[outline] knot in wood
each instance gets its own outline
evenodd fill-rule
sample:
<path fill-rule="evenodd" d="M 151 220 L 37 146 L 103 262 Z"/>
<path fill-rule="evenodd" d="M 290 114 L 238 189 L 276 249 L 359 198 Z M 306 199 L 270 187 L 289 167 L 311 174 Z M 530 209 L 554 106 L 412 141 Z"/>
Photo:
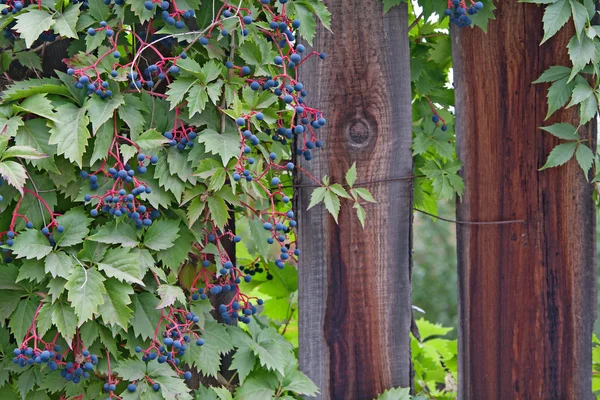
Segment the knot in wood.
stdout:
<path fill-rule="evenodd" d="M 354 120 L 350 122 L 347 131 L 348 137 L 351 144 L 357 146 L 364 146 L 368 143 L 370 134 L 370 130 L 368 122 L 363 120 Z"/>

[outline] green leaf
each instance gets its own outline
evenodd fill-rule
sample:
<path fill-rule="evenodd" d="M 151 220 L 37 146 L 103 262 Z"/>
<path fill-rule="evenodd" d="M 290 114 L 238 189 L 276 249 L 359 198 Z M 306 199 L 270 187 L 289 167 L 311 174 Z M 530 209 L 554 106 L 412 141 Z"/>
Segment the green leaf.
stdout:
<path fill-rule="evenodd" d="M 312 208 L 324 200 L 327 190 L 327 188 L 323 187 L 319 187 L 314 190 L 311 195 L 311 200 L 307 209 L 307 210 Z"/>
<path fill-rule="evenodd" d="M 217 227 L 222 228 L 226 225 L 229 218 L 228 207 L 225 201 L 219 196 L 214 195 L 207 198 L 207 204 L 213 221 Z"/>
<path fill-rule="evenodd" d="M 50 135 L 49 129 L 43 119 L 29 119 L 17 130 L 15 141 L 16 144 L 22 146 L 28 146 L 34 148 L 40 153 L 49 155 L 50 156 L 38 159 L 33 159 L 27 160 L 30 164 L 41 170 L 60 173 L 54 160 L 54 155 L 56 152 L 56 146 L 48 144 L 48 142 Z"/>
<path fill-rule="evenodd" d="M 139 245 L 135 230 L 130 224 L 124 223 L 120 223 L 117 221 L 113 221 L 103 225 L 95 234 L 87 238 L 90 240 L 108 244 L 118 244 L 124 247 L 133 247 Z"/>
<path fill-rule="evenodd" d="M 38 315 L 36 320 L 36 324 L 37 334 L 41 336 L 41 337 L 45 336 L 47 332 L 56 325 L 52 322 L 52 314 L 56 306 L 55 301 L 51 303 L 47 303 L 43 305 L 39 310 Z"/>
<path fill-rule="evenodd" d="M 183 291 L 180 287 L 176 286 L 169 285 L 163 284 L 158 287 L 157 292 L 161 300 L 160 301 L 156 308 L 161 309 L 173 305 L 177 299 L 178 300 L 185 305 L 187 299 Z"/>
<path fill-rule="evenodd" d="M 57 223 L 65 229 L 62 233 L 58 232 L 58 231 L 54 233 L 54 238 L 57 246 L 65 247 L 77 244 L 82 243 L 89 232 L 89 228 L 88 227 L 92 219 L 88 218 L 83 208 L 81 206 L 67 211 L 64 215 L 57 218 Z"/>
<path fill-rule="evenodd" d="M 3 94 L 3 101 L 12 101 L 21 99 L 40 93 L 56 94 L 68 97 L 71 95 L 69 91 L 61 81 L 53 78 L 34 78 L 15 82 L 6 89 Z"/>
<path fill-rule="evenodd" d="M 140 22 L 145 22 L 150 20 L 154 15 L 154 8 L 151 10 L 147 10 L 144 5 L 144 2 L 141 2 L 133 0 L 127 2 L 131 7 L 131 9 L 136 16 L 138 17 Z"/>
<path fill-rule="evenodd" d="M 39 283 L 44 280 L 46 276 L 43 263 L 37 260 L 24 260 L 22 265 L 19 269 L 19 274 L 17 278 L 16 282 L 19 282 L 23 280 L 28 280 L 34 282 Z"/>
<path fill-rule="evenodd" d="M 179 238 L 179 228 L 180 220 L 172 220 L 162 219 L 160 220 L 155 220 L 151 226 L 145 231 L 143 242 L 144 246 L 153 250 L 158 251 L 167 249 L 171 247 L 176 239 Z"/>
<path fill-rule="evenodd" d="M 14 337 L 18 344 L 22 343 L 26 333 L 33 321 L 36 308 L 39 304 L 39 300 L 32 297 L 29 297 L 21 300 L 9 319 L 8 326 L 9 326 Z"/>
<path fill-rule="evenodd" d="M 491 20 L 496 20 L 494 13 L 496 7 L 493 1 L 484 2 L 484 8 L 477 13 L 471 16 L 472 25 L 478 27 L 485 33 L 487 33 L 488 23 Z"/>
<path fill-rule="evenodd" d="M 238 377 L 241 385 L 246 378 L 254 368 L 256 361 L 256 357 L 252 350 L 249 346 L 245 346 L 237 349 L 237 350 L 233 356 L 233 360 L 229 369 L 232 371 L 237 371 Z"/>
<path fill-rule="evenodd" d="M 29 229 L 19 234 L 15 239 L 12 248 L 13 253 L 17 258 L 36 259 L 40 260 L 50 253 L 52 251 L 52 247 L 49 242 L 47 237 L 43 235 L 39 230 Z"/>
<path fill-rule="evenodd" d="M 357 214 L 357 216 L 361 225 L 363 228 L 365 227 L 366 213 L 364 209 L 360 204 L 359 202 L 355 202 L 355 203 L 353 206 L 354 209 L 355 207 Z"/>
<path fill-rule="evenodd" d="M 134 283 L 145 286 L 140 278 L 140 269 L 138 265 L 138 254 L 134 252 L 129 248 L 118 247 L 108 250 L 102 262 L 98 263 L 98 269 L 104 272 L 109 277 L 115 278 L 123 282 Z"/>
<path fill-rule="evenodd" d="M 0 136 L 13 137 L 17 134 L 17 129 L 24 124 L 21 116 L 14 116 L 10 118 L 5 118 L 0 115 Z"/>
<path fill-rule="evenodd" d="M 354 162 L 351 167 L 347 172 L 345 177 L 347 184 L 351 187 L 353 186 L 356 181 L 357 175 L 356 167 L 356 163 Z"/>
<path fill-rule="evenodd" d="M 579 107 L 580 119 L 580 124 L 584 124 L 590 121 L 595 116 L 598 111 L 598 102 L 596 93 L 593 93 L 592 95 L 580 103 Z"/>
<path fill-rule="evenodd" d="M 21 104 L 17 106 L 13 106 L 14 109 L 20 111 L 30 114 L 35 114 L 55 122 L 57 121 L 57 117 L 54 113 L 51 101 L 46 98 L 46 92 L 41 94 L 35 94 L 32 96 L 25 99 Z"/>
<path fill-rule="evenodd" d="M 387 390 L 378 396 L 376 400 L 411 400 L 410 392 L 410 388 L 393 388 Z"/>
<path fill-rule="evenodd" d="M 119 117 L 130 127 L 131 133 L 130 137 L 134 138 L 142 132 L 147 126 L 146 121 L 140 110 L 141 104 L 137 104 L 137 98 L 132 96 L 132 94 L 125 94 L 124 98 L 125 100 L 124 105 L 119 107 L 118 112 Z M 136 138 L 135 142 L 139 144 Z M 167 139 L 163 137 L 163 139 Z"/>
<path fill-rule="evenodd" d="M 27 178 L 27 172 L 24 167 L 20 164 L 16 162 L 12 161 L 2 161 L 0 164 L 0 176 L 10 185 L 16 188 L 22 195 L 25 182 Z"/>
<path fill-rule="evenodd" d="M 15 18 L 17 22 L 13 29 L 19 33 L 21 38 L 25 40 L 26 47 L 30 48 L 32 44 L 36 41 L 43 32 L 49 30 L 55 22 L 52 18 L 52 14 L 45 11 L 32 8 L 28 8 L 28 12 L 19 13 Z"/>
<path fill-rule="evenodd" d="M 195 239 L 194 235 L 186 228 L 180 227 L 180 236 L 171 248 L 161 251 L 157 254 L 158 258 L 163 264 L 163 265 L 172 269 L 177 269 L 188 257 L 189 252 L 192 250 L 191 246 Z"/>
<path fill-rule="evenodd" d="M 20 302 L 21 298 L 24 293 L 22 292 L 11 290 L 2 290 L 0 293 L 0 319 L 3 321 L 7 319 L 14 311 Z"/>
<path fill-rule="evenodd" d="M 41 374 L 39 369 L 34 368 L 30 368 L 21 374 L 19 377 L 16 385 L 21 395 L 21 399 L 25 399 L 27 394 L 32 390 L 35 385 L 40 383 L 41 379 Z"/>
<path fill-rule="evenodd" d="M 45 272 L 51 274 L 52 278 L 60 277 L 67 279 L 70 274 L 75 266 L 75 261 L 72 257 L 65 253 L 61 251 L 62 252 L 53 252 L 47 255 L 45 259 Z"/>
<path fill-rule="evenodd" d="M 271 387 L 267 381 L 257 378 L 252 377 L 248 379 L 236 390 L 235 397 L 236 400 L 260 400 L 271 399 L 275 394 L 275 390 Z"/>
<path fill-rule="evenodd" d="M 152 375 L 152 379 L 161 385 L 161 391 L 165 399 L 182 400 L 191 400 L 192 396 L 188 393 L 189 389 L 184 380 L 176 377 L 163 374 L 158 375 Z M 159 365 L 166 365 L 164 364 L 156 364 Z"/>
<path fill-rule="evenodd" d="M 316 396 L 319 391 L 318 387 L 303 373 L 301 371 L 295 370 L 290 376 L 286 376 L 285 382 L 284 390 L 288 390 L 300 395 L 310 396 L 312 397 Z"/>
<path fill-rule="evenodd" d="M 363 188 L 357 188 L 353 189 L 357 195 L 361 197 L 365 201 L 373 203 L 377 203 L 378 202 L 374 199 L 372 195 L 367 189 Z"/>
<path fill-rule="evenodd" d="M 27 146 L 18 145 L 14 146 L 8 148 L 2 155 L 2 159 L 13 158 L 20 158 L 33 160 L 40 159 L 47 157 L 47 155 L 42 153 L 31 147 Z"/>
<path fill-rule="evenodd" d="M 82 160 L 90 134 L 87 127 L 89 122 L 85 108 L 79 108 L 69 102 L 56 108 L 57 114 L 57 119 L 50 131 L 51 135 L 49 139 L 49 144 L 53 145 L 57 145 L 57 154 L 62 155 L 69 160 L 76 163 L 80 168 L 82 165 Z"/>
<path fill-rule="evenodd" d="M 24 290 L 23 286 L 15 283 L 18 275 L 18 268 L 14 265 L 11 264 L 7 265 L 0 266 L 0 289 L 5 290 L 17 290 L 19 291 Z"/>
<path fill-rule="evenodd" d="M 80 326 L 86 321 L 92 318 L 94 314 L 98 312 L 98 307 L 104 303 L 103 295 L 106 294 L 106 289 L 103 283 L 106 279 L 94 268 L 87 269 L 80 267 L 73 270 L 68 278 L 65 288 L 68 292 L 68 299 L 73 307 L 78 318 L 78 326 Z"/>
<path fill-rule="evenodd" d="M 53 308 L 51 318 L 53 323 L 56 327 L 58 331 L 69 344 L 72 340 L 76 332 L 77 324 L 77 318 L 73 309 L 69 305 L 62 303 L 56 303 Z"/>
<path fill-rule="evenodd" d="M 572 98 L 567 107 L 571 107 L 573 105 L 578 104 L 589 98 L 593 94 L 593 90 L 588 83 L 580 83 L 575 86 L 572 93 Z"/>
<path fill-rule="evenodd" d="M 211 129 L 207 129 L 199 133 L 198 137 L 198 141 L 204 144 L 207 152 L 220 156 L 223 162 L 223 166 L 226 167 L 230 159 L 238 157 L 240 150 L 240 142 L 239 135 L 226 132 L 221 134 Z"/>
<path fill-rule="evenodd" d="M 557 123 L 550 126 L 540 128 L 561 139 L 568 140 L 578 140 L 577 129 L 572 125 L 568 123 Z"/>
<path fill-rule="evenodd" d="M 148 292 L 143 292 L 133 296 L 132 306 L 134 313 L 133 319 L 131 325 L 135 335 L 145 340 L 153 337 L 155 330 L 159 323 L 161 314 L 157 308 L 159 301 L 154 295 Z"/>
<path fill-rule="evenodd" d="M 569 79 L 573 79 L 577 74 L 580 71 L 591 61 L 597 59 L 597 52 L 594 40 L 591 39 L 587 36 L 583 36 L 579 39 L 575 36 L 573 36 L 567 46 L 569 55 L 572 62 L 573 66 Z"/>
<path fill-rule="evenodd" d="M 543 21 L 544 36 L 541 43 L 543 43 L 556 34 L 565 24 L 571 16 L 571 8 L 568 0 L 559 0 L 545 8 L 542 21 Z"/>
<path fill-rule="evenodd" d="M 387 13 L 392 7 L 397 6 L 405 2 L 405 0 L 383 0 L 384 12 L 385 13 Z"/>
<path fill-rule="evenodd" d="M 550 66 L 547 70 L 543 72 L 541 76 L 535 81 L 532 83 L 542 83 L 553 82 L 558 80 L 569 76 L 571 72 L 571 68 L 563 66 Z"/>
<path fill-rule="evenodd" d="M 41 57 L 37 54 L 32 52 L 26 51 L 22 51 L 15 54 L 15 56 L 19 63 L 23 66 L 30 69 L 34 69 L 42 72 L 42 66 Z"/>
<path fill-rule="evenodd" d="M 545 169 L 562 165 L 569 161 L 573 156 L 578 144 L 575 142 L 570 142 L 556 146 L 551 152 L 544 166 L 539 170 L 543 170 Z"/>
<path fill-rule="evenodd" d="M 330 190 L 338 196 L 344 198 L 351 198 L 351 197 L 348 193 L 341 185 L 336 183 L 337 184 L 332 184 L 328 187 L 329 189 Z"/>
<path fill-rule="evenodd" d="M 573 20 L 577 37 L 579 38 L 588 21 L 588 13 L 585 6 L 577 0 L 569 0 L 573 17 Z"/>
<path fill-rule="evenodd" d="M 168 85 L 169 89 L 166 93 L 168 97 L 167 98 L 171 105 L 170 109 L 173 110 L 183 99 L 185 95 L 190 89 L 197 81 L 197 80 L 190 78 L 179 78 Z"/>
<path fill-rule="evenodd" d="M 573 81 L 569 82 L 569 77 L 564 77 L 554 82 L 550 87 L 547 94 L 548 110 L 546 117 L 547 120 L 556 110 L 562 108 L 566 104 L 570 97 L 572 92 L 575 85 Z"/>
<path fill-rule="evenodd" d="M 219 400 L 233 400 L 232 394 L 231 393 L 227 388 L 223 387 L 214 387 L 214 386 L 210 388 L 218 395 Z"/>
<path fill-rule="evenodd" d="M 456 174 L 461 167 L 460 161 L 457 160 L 449 161 L 443 164 L 439 164 L 434 160 L 428 160 L 420 170 L 425 174 L 428 179 L 431 179 L 435 195 L 440 199 L 453 199 L 455 194 L 462 195 L 464 184 L 461 177 Z"/>
<path fill-rule="evenodd" d="M 87 108 L 87 113 L 92 124 L 94 134 L 97 132 L 101 125 L 113 117 L 114 111 L 124 104 L 125 100 L 123 96 L 119 94 L 114 94 L 110 99 L 102 99 L 98 96 L 94 96 L 90 97 L 86 104 Z"/>
<path fill-rule="evenodd" d="M 326 190 L 324 198 L 324 202 L 325 206 L 328 211 L 334 218 L 337 224 L 339 215 L 340 205 L 340 201 L 338 195 L 330 190 Z"/>
<path fill-rule="evenodd" d="M 131 381 L 140 380 L 146 376 L 146 364 L 142 361 L 138 359 L 125 359 L 119 361 L 118 365 L 113 370 L 122 378 L 127 381 Z"/>
<path fill-rule="evenodd" d="M 143 150 L 151 150 L 159 148 L 170 141 L 167 139 L 155 129 L 150 129 L 142 134 L 136 141 L 137 145 Z"/>
<path fill-rule="evenodd" d="M 585 145 L 580 143 L 577 147 L 575 156 L 578 163 L 584 172 L 587 177 L 589 171 L 594 161 L 594 154 L 590 148 Z"/>
<path fill-rule="evenodd" d="M 205 85 L 197 84 L 193 86 L 189 91 L 186 99 L 188 103 L 189 114 L 189 118 L 193 118 L 195 114 L 200 113 L 204 110 L 208 101 L 208 95 Z"/>
<path fill-rule="evenodd" d="M 101 126 L 96 133 L 94 142 L 94 146 L 90 161 L 90 164 L 94 164 L 96 161 L 105 159 L 107 156 L 111 146 L 114 135 L 113 128 L 109 122 Z"/>
<path fill-rule="evenodd" d="M 99 308 L 99 313 L 106 324 L 113 325 L 117 325 L 126 330 L 130 329 L 128 323 L 134 312 L 127 306 L 132 303 L 130 296 L 134 294 L 134 291 L 130 284 L 120 282 L 115 279 L 108 279 L 105 283 L 106 292 L 103 296 L 104 302 Z"/>
<path fill-rule="evenodd" d="M 79 10 L 80 4 L 74 4 L 67 7 L 62 13 L 58 13 L 54 16 L 55 22 L 53 28 L 54 32 L 59 35 L 66 38 L 71 38 L 78 39 L 76 25 L 79 18 L 80 8 Z"/>

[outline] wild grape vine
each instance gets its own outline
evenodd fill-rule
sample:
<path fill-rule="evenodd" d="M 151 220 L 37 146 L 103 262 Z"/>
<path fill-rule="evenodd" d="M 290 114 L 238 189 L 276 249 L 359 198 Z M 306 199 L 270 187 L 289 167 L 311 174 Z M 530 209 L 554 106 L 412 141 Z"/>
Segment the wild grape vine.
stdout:
<path fill-rule="evenodd" d="M 310 161 L 314 151 L 324 145 L 318 133 L 327 124 L 324 114 L 309 105 L 304 84 L 298 80 L 298 69 L 304 63 L 327 59 L 325 53 L 312 51 L 298 41 L 300 35 L 310 42 L 315 32 L 315 16 L 328 26 L 330 14 L 319 0 L 277 1 L 215 1 L 201 5 L 197 0 L 148 1 L 136 0 L 89 0 L 52 3 L 2 0 L 0 26 L 4 28 L 2 70 L 7 86 L 0 104 L 0 172 L 5 184 L 0 186 L 3 263 L 0 267 L 0 285 L 9 304 L 1 310 L 0 318 L 9 322 L 0 340 L 5 358 L 12 342 L 10 375 L 0 382 L 30 382 L 18 389 L 24 397 L 33 387 L 80 398 L 136 398 L 154 393 L 161 398 L 191 398 L 184 382 L 193 376 L 192 366 L 205 376 L 217 377 L 221 355 L 237 348 L 233 365 L 241 385 L 235 394 L 241 398 L 258 382 L 279 395 L 313 395 L 317 389 L 298 369 L 290 346 L 270 328 L 242 330 L 235 323 L 252 324 L 264 301 L 244 291 L 258 272 L 272 279 L 300 254 L 293 232 L 297 224 L 290 202 L 292 173 L 306 173 L 293 162 L 296 155 Z M 358 200 L 374 201 L 366 189 L 351 189 L 351 196 L 341 185 L 310 176 L 318 187 L 311 206 L 321 201 L 337 217 L 341 198 L 353 198 L 363 224 L 365 215 Z M 42 79 L 41 56 L 56 42 L 69 42 L 63 70 Z M 240 235 L 231 228 L 234 214 L 249 223 L 250 235 Z M 249 253 L 253 262 L 247 266 L 236 263 L 232 246 Z M 347 176 L 350 188 L 357 177 L 354 167 Z M 277 373 L 275 380 L 264 380 L 264 372 Z M 61 375 L 63 384 L 53 383 Z M 19 72 L 16 63 L 27 67 Z"/>

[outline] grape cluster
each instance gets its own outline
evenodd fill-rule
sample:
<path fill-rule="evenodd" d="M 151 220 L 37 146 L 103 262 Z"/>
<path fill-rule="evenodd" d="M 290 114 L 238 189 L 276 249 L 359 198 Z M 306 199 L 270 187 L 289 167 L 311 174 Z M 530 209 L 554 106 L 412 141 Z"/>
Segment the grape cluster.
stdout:
<path fill-rule="evenodd" d="M 118 218 L 125 215 L 135 221 L 138 228 L 152 225 L 152 220 L 159 217 L 160 213 L 157 209 L 152 209 L 141 203 L 139 196 L 143 194 L 149 194 L 152 192 L 151 188 L 146 186 L 140 181 L 135 178 L 136 173 L 129 164 L 125 164 L 122 169 L 117 170 L 115 167 L 110 167 L 106 172 L 102 169 L 90 174 L 86 171 L 81 171 L 80 176 L 84 179 L 89 179 L 90 183 L 90 189 L 94 190 L 98 189 L 98 175 L 100 173 L 113 179 L 114 181 L 113 187 L 101 195 L 84 194 L 84 200 L 89 203 L 94 199 L 98 199 L 98 204 L 90 212 L 91 217 L 97 217 L 99 214 L 99 210 L 103 212 Z M 140 153 L 137 157 L 137 174 L 143 174 L 147 171 L 146 162 L 150 164 L 156 164 L 158 161 L 158 156 L 154 155 L 150 156 Z"/>
<path fill-rule="evenodd" d="M 155 0 L 151 1 L 149 0 L 144 2 L 144 7 L 148 10 L 155 10 L 156 6 L 160 7 L 156 10 L 156 16 L 160 16 L 167 25 L 171 25 L 178 29 L 182 29 L 186 26 L 182 18 L 187 19 L 192 18 L 196 15 L 193 10 L 186 10 L 188 11 L 179 10 L 175 2 L 170 3 L 169 1 L 163 0 Z M 171 7 L 172 12 L 168 12 Z"/>
<path fill-rule="evenodd" d="M 75 383 L 79 383 L 81 379 L 89 378 L 91 372 L 98 363 L 98 357 L 85 349 L 75 357 L 75 361 L 65 362 L 59 345 L 55 345 L 51 350 L 27 347 L 15 348 L 13 352 L 14 357 L 12 362 L 22 367 L 37 364 L 37 365 L 46 364 L 51 371 L 61 369 L 60 375 L 68 381 Z"/>
<path fill-rule="evenodd" d="M 184 356 L 189 346 L 193 345 L 198 346 L 203 346 L 205 342 L 196 331 L 200 318 L 192 312 L 172 307 L 168 307 L 168 314 L 163 314 L 159 323 L 161 327 L 166 320 L 165 331 L 160 335 L 155 335 L 150 346 L 144 350 L 141 346 L 135 346 L 135 353 L 142 353 L 142 360 L 145 362 L 151 362 L 156 360 L 159 364 L 169 363 L 178 374 L 182 375 L 184 379 L 189 380 L 192 376 L 190 371 L 183 371 L 178 367 L 181 363 L 181 357 Z M 104 392 L 110 392 L 114 391 L 114 383 L 109 382 L 104 385 Z M 127 390 L 130 392 L 135 392 L 137 387 L 134 381 L 128 385 Z M 155 391 L 160 390 L 160 384 L 151 382 Z"/>
<path fill-rule="evenodd" d="M 448 0 L 448 7 L 445 11 L 445 15 L 450 17 L 450 21 L 455 24 L 459 27 L 466 27 L 471 25 L 472 21 L 469 15 L 474 15 L 483 9 L 483 3 L 479 1 L 475 2 L 471 0 L 471 6 L 467 8 L 465 0 Z"/>
<path fill-rule="evenodd" d="M 8 7 L 3 9 L 0 12 L 3 15 L 7 15 L 10 13 L 15 14 L 22 10 L 26 5 L 25 5 L 23 0 L 0 0 L 0 4 L 4 4 Z"/>
<path fill-rule="evenodd" d="M 192 148 L 194 145 L 194 139 L 196 139 L 197 135 L 192 128 L 186 127 L 182 124 L 179 126 L 175 126 L 172 131 L 167 131 L 162 135 L 169 140 L 168 146 L 175 147 L 179 150 L 182 151 L 188 148 Z"/>

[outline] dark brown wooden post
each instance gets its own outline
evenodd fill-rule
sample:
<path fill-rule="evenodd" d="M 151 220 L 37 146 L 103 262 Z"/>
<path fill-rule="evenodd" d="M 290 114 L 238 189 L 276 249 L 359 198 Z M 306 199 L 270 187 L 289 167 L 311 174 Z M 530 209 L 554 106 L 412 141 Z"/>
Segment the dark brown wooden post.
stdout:
<path fill-rule="evenodd" d="M 469 221 L 522 220 L 526 222 L 506 225 L 458 225 L 460 330 L 459 339 L 459 399 L 464 400 L 531 400 L 535 399 L 588 400 L 593 398 L 591 391 L 591 333 L 596 316 L 595 239 L 595 212 L 592 200 L 592 189 L 575 161 L 554 169 L 539 171 L 551 149 L 561 142 L 538 128 L 557 122 L 570 122 L 578 126 L 576 108 L 558 112 L 547 122 L 546 85 L 531 84 L 551 65 L 570 65 L 565 44 L 573 34 L 571 22 L 557 37 L 540 46 L 542 35 L 542 9 L 534 5 L 505 0 L 499 0 L 496 21 L 490 21 L 487 35 L 478 29 L 453 30 L 453 52 L 457 108 L 456 121 L 458 153 L 464 164 L 465 191 L 462 202 L 458 202 L 458 219 Z M 595 139 L 595 122 L 580 130 L 583 138 Z"/>
<path fill-rule="evenodd" d="M 299 348 L 300 366 L 321 389 L 320 399 L 350 400 L 371 399 L 389 387 L 411 385 L 409 336 L 411 313 L 410 267 L 411 263 L 412 184 L 411 180 L 393 180 L 412 173 L 409 51 L 407 31 L 408 24 L 406 3 L 384 15 L 381 0 L 327 0 L 327 5 L 332 13 L 332 33 L 320 27 L 314 44 L 316 49 L 328 51 L 326 61 L 312 60 L 304 65 L 301 72 L 307 87 L 309 104 L 323 110 L 329 124 L 318 132 L 324 136 L 324 148 L 313 152 L 314 160 L 300 164 L 316 176 L 330 175 L 333 182 L 344 183 L 344 173 L 356 161 L 360 181 L 384 181 L 367 185 L 379 203 L 367 206 L 367 224 L 363 231 L 350 202 L 343 202 L 338 226 L 322 206 L 306 212 L 313 188 L 298 188 L 296 201 L 299 212 L 299 244 L 302 251 L 299 264 L 299 294 L 300 329 Z M 299 172 L 297 183 L 310 185 L 312 181 Z"/>

